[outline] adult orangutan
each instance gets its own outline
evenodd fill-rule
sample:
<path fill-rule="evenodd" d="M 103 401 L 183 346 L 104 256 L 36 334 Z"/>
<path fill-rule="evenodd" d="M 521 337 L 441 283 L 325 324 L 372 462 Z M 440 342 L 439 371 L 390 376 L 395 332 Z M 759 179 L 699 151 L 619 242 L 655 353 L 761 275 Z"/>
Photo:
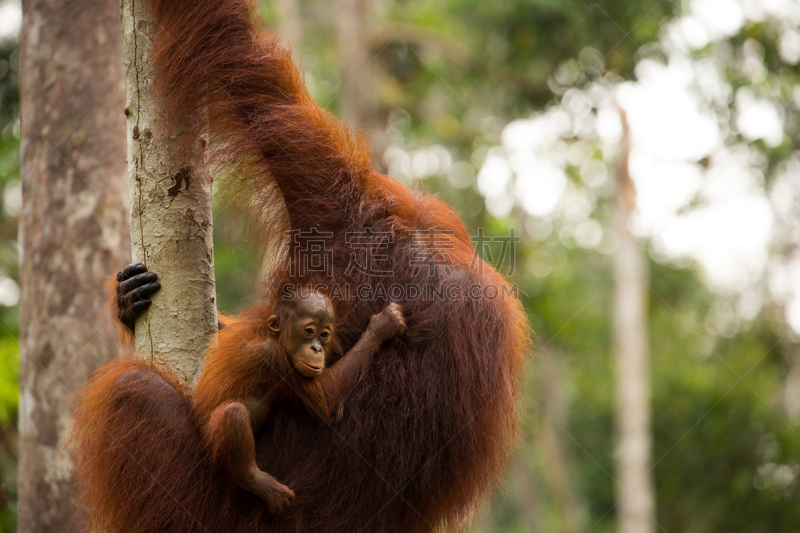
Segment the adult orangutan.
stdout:
<path fill-rule="evenodd" d="M 324 422 L 300 400 L 275 405 L 255 435 L 256 464 L 295 493 L 291 508 L 278 516 L 269 515 L 262 499 L 246 490 L 225 484 L 202 441 L 204 432 L 186 395 L 173 378 L 141 363 L 133 369 L 114 363 L 91 382 L 78 411 L 77 454 L 79 483 L 87 514 L 109 532 L 198 531 L 221 532 L 431 532 L 463 525 L 492 488 L 515 437 L 520 378 L 528 339 L 526 317 L 504 278 L 475 256 L 466 230 L 454 211 L 438 199 L 409 189 L 372 169 L 365 142 L 313 103 L 288 52 L 274 35 L 255 33 L 247 4 L 241 0 L 148 0 L 160 28 L 150 57 L 157 69 L 156 87 L 166 103 L 168 119 L 185 126 L 202 104 L 210 115 L 214 161 L 232 177 L 220 187 L 251 209 L 266 251 L 288 233 L 291 245 L 266 281 L 265 301 L 244 315 L 243 346 L 264 327 L 282 287 L 320 283 L 335 307 L 335 329 L 339 348 L 328 357 L 331 365 L 355 346 L 372 318 L 393 302 L 401 306 L 407 329 L 384 343 L 341 389 L 335 419 Z M 79 471 L 89 461 L 96 468 Z"/>

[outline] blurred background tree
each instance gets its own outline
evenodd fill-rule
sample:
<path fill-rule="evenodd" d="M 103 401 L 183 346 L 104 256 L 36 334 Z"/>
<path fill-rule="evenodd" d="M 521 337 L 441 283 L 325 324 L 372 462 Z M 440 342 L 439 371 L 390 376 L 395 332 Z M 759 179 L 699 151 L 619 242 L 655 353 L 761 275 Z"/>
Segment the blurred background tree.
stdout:
<path fill-rule="evenodd" d="M 124 159 L 125 139 L 123 73 L 119 7 L 104 0 L 59 3 L 31 0 L 26 3 L 19 40 L 19 68 L 21 143 L 19 168 L 23 202 L 19 220 L 20 275 L 19 378 L 17 489 L 17 529 L 20 533 L 77 532 L 80 518 L 72 498 L 72 471 L 67 443 L 72 413 L 72 399 L 93 371 L 109 361 L 116 353 L 119 334 L 113 317 L 108 311 L 106 284 L 109 272 L 130 261 L 129 201 Z"/>
<path fill-rule="evenodd" d="M 644 256 L 651 397 L 652 463 L 655 505 L 652 530 L 710 532 L 790 532 L 800 530 L 800 510 L 796 504 L 800 483 L 800 252 L 800 152 L 797 145 L 800 131 L 800 6 L 793 0 L 578 1 L 528 0 L 481 2 L 474 0 L 284 0 L 260 4 L 268 21 L 292 39 L 303 39 L 294 49 L 315 98 L 371 134 L 376 165 L 407 185 L 438 193 L 458 210 L 476 239 L 476 250 L 516 282 L 538 340 L 526 381 L 523 441 L 501 487 L 474 529 L 489 532 L 609 532 L 618 530 L 612 344 L 613 257 L 618 247 L 612 229 L 614 186 L 622 129 L 616 102 L 626 111 L 631 138 L 629 167 L 637 202 L 628 225 Z M 13 531 L 17 348 L 16 217 L 19 210 L 19 138 L 16 41 L 12 20 L 20 6 L 8 0 L 0 5 L 0 31 L 7 25 L 0 50 L 0 184 L 3 188 L 0 239 L 0 447 L 3 472 L 0 524 Z M 257 269 L 232 215 L 217 209 L 216 267 L 220 310 L 233 313 L 247 306 Z M 503 244 L 519 236 L 512 254 Z"/>

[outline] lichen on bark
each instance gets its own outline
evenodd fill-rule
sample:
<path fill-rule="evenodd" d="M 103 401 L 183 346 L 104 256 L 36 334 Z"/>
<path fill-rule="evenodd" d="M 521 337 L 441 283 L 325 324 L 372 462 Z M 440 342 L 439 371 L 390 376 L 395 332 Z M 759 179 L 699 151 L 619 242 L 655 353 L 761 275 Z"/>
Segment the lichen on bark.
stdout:
<path fill-rule="evenodd" d="M 135 331 L 136 350 L 140 357 L 149 359 L 158 358 L 168 363 L 190 383 L 194 383 L 206 347 L 216 333 L 217 324 L 212 232 L 211 192 L 212 182 L 205 165 L 206 138 L 193 139 L 186 149 L 185 131 L 170 130 L 162 118 L 162 106 L 153 91 L 154 72 L 148 58 L 156 27 L 142 0 L 122 0 L 123 52 L 125 61 L 128 168 L 131 208 L 131 237 L 134 258 L 159 275 L 162 288 L 153 298 L 149 310 L 137 320 Z"/>

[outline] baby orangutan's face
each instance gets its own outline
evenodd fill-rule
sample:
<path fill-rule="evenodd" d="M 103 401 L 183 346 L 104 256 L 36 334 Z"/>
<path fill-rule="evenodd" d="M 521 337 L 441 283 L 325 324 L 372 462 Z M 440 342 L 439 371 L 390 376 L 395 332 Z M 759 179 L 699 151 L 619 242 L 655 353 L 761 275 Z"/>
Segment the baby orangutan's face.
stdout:
<path fill-rule="evenodd" d="M 325 296 L 315 292 L 310 292 L 297 297 L 286 324 L 277 324 L 277 316 L 270 317 L 270 328 L 277 332 L 281 327 L 286 328 L 285 344 L 284 348 L 292 365 L 301 375 L 311 378 L 319 376 L 325 368 L 325 358 L 333 336 L 334 318 L 334 310 L 331 301 Z"/>

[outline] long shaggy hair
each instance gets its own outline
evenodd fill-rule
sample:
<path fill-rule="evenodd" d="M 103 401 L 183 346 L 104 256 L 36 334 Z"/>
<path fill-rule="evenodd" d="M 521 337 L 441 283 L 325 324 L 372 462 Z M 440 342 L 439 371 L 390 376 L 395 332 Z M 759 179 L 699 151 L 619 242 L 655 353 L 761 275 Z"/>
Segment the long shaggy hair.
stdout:
<path fill-rule="evenodd" d="M 412 191 L 372 168 L 366 142 L 313 102 L 287 50 L 274 35 L 255 32 L 248 5 L 240 0 L 149 0 L 159 27 L 151 58 L 157 69 L 156 83 L 170 121 L 185 123 L 204 106 L 209 114 L 215 163 L 231 178 L 221 187 L 250 211 L 265 250 L 273 250 L 285 230 L 322 234 L 331 260 L 324 281 L 336 306 L 336 330 L 342 354 L 355 344 L 371 318 L 389 303 L 389 286 L 417 287 L 427 298 L 412 298 L 406 290 L 397 299 L 408 322 L 406 334 L 384 345 L 364 373 L 345 392 L 340 421 L 322 424 L 303 404 L 291 402 L 273 409 L 263 432 L 256 436 L 259 466 L 296 492 L 295 507 L 282 517 L 263 516 L 261 503 L 228 487 L 222 475 L 207 468 L 184 389 L 150 369 L 126 363 L 102 370 L 88 386 L 76 420 L 79 484 L 86 511 L 106 532 L 203 531 L 238 532 L 433 532 L 464 526 L 496 482 L 516 434 L 520 379 L 528 343 L 527 320 L 504 278 L 475 256 L 466 229 L 452 209 L 436 198 Z M 274 302 L 282 282 L 307 283 L 303 270 L 313 252 L 300 246 L 287 252 L 283 269 L 268 277 L 269 294 L 262 309 Z M 381 250 L 383 277 L 351 268 L 353 234 Z M 138 449 L 130 458 L 123 451 Z"/>

